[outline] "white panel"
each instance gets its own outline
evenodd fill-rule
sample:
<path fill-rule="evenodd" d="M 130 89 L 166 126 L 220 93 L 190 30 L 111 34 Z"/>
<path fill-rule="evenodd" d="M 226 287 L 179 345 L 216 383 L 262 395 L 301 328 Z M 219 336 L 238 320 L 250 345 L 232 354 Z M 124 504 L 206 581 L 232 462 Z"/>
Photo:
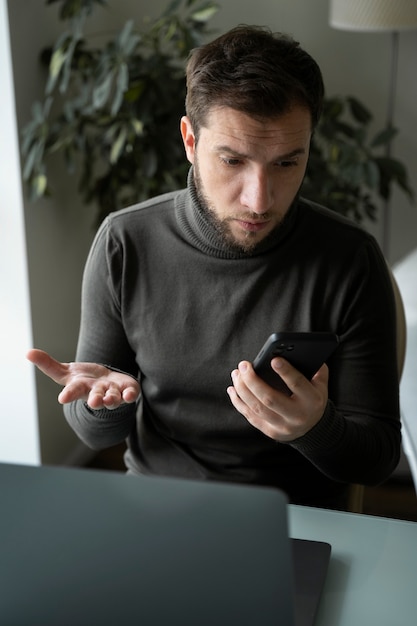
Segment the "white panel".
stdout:
<path fill-rule="evenodd" d="M 26 258 L 26 253 L 16 117 L 15 113 L 8 23 L 7 0 L 0 0 L 0 138 L 0 291 L 1 297 L 0 342 L 0 462 L 11 462 L 29 464 L 39 464 L 40 458 L 35 386 L 33 369 L 25 359 L 25 353 L 32 345 L 29 294 Z"/>

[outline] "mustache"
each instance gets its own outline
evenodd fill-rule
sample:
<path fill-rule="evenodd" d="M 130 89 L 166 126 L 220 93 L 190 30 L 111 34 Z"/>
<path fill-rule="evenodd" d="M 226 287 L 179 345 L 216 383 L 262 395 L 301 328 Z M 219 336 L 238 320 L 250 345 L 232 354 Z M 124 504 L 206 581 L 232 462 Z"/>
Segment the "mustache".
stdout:
<path fill-rule="evenodd" d="M 271 219 L 271 213 L 267 212 L 259 214 L 260 213 L 245 212 L 247 213 L 240 213 L 233 216 L 229 216 L 225 221 L 231 221 L 235 220 L 251 222 L 260 223 L 268 221 Z"/>

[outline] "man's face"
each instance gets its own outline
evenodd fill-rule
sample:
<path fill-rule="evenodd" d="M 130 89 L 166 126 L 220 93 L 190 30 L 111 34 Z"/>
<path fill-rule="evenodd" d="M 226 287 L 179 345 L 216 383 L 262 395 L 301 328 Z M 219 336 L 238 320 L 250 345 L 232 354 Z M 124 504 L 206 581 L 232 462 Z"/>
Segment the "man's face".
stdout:
<path fill-rule="evenodd" d="M 289 112 L 277 118 L 258 120 L 229 107 L 216 107 L 211 110 L 205 126 L 201 128 L 197 144 L 190 120 L 185 116 L 181 121 L 181 131 L 188 160 L 193 164 L 195 183 L 203 207 L 227 244 L 232 248 L 248 252 L 279 226 L 298 192 L 304 177 L 308 158 L 311 135 L 311 119 L 309 111 L 304 107 L 296 106 Z"/>

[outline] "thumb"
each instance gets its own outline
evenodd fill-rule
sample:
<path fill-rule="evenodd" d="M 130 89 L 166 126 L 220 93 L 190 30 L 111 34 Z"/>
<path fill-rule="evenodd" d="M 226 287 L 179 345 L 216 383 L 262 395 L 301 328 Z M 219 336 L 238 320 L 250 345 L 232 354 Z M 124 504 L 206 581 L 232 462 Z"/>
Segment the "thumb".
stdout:
<path fill-rule="evenodd" d="M 65 380 L 68 373 L 68 365 L 57 361 L 46 352 L 38 349 L 32 349 L 27 352 L 26 357 L 33 364 L 46 375 L 59 384 L 65 384 Z"/>

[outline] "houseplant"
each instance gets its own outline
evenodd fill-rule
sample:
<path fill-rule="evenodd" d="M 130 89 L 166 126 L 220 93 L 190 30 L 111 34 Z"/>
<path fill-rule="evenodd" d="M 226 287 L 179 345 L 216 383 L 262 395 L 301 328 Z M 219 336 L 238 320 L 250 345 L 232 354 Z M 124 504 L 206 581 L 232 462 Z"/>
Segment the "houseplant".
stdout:
<path fill-rule="evenodd" d="M 387 148 L 397 133 L 396 129 L 390 127 L 371 133 L 373 117 L 369 110 L 356 98 L 349 96 L 325 98 L 321 119 L 312 140 L 308 167 L 303 187 L 303 195 L 359 222 L 365 218 L 376 220 L 379 202 L 388 200 L 395 184 L 412 200 L 414 195 L 409 183 L 407 170 L 399 160 L 387 155 Z"/>
<path fill-rule="evenodd" d="M 210 0 L 172 0 L 160 17 L 150 23 L 145 31 L 139 32 L 129 20 L 118 34 L 99 46 L 84 36 L 85 24 L 98 5 L 106 5 L 108 0 L 46 0 L 46 4 L 60 4 L 60 17 L 67 26 L 52 49 L 42 52 L 48 68 L 44 102 L 33 104 L 32 118 L 22 132 L 23 174 L 31 200 L 53 192 L 47 164 L 53 154 L 63 153 L 69 170 L 76 172 L 80 191 L 86 203 L 95 202 L 98 208 L 97 222 L 108 213 L 166 191 L 185 186 L 187 166 L 178 127 L 184 106 L 185 92 L 184 67 L 189 51 L 201 43 L 208 33 L 207 24 L 219 7 Z M 304 195 L 358 221 L 376 218 L 379 200 L 388 198 L 395 184 L 412 197 L 405 168 L 399 161 L 384 155 L 384 148 L 396 133 L 394 129 L 384 129 L 370 138 L 372 116 L 363 104 L 351 97 L 326 98 L 322 118 L 313 138 L 309 163 L 303 189 Z"/>
<path fill-rule="evenodd" d="M 32 200 L 52 193 L 52 182 L 48 173 L 48 163 L 55 153 L 63 153 L 69 171 L 75 172 L 83 199 L 88 203 L 94 201 L 98 208 L 97 222 L 110 212 L 168 190 L 184 186 L 188 169 L 179 132 L 179 119 L 183 113 L 185 96 L 184 65 L 190 50 L 200 44 L 208 32 L 207 25 L 218 6 L 210 0 L 172 0 L 160 17 L 150 22 L 144 31 L 137 30 L 132 20 L 127 21 L 121 31 L 103 43 L 97 44 L 95 38 L 85 36 L 85 25 L 98 5 L 106 5 L 108 0 L 46 0 L 46 5 L 59 4 L 59 16 L 66 26 L 52 49 L 42 51 L 42 59 L 48 68 L 44 102 L 34 102 L 31 119 L 22 132 L 23 177 Z"/>

